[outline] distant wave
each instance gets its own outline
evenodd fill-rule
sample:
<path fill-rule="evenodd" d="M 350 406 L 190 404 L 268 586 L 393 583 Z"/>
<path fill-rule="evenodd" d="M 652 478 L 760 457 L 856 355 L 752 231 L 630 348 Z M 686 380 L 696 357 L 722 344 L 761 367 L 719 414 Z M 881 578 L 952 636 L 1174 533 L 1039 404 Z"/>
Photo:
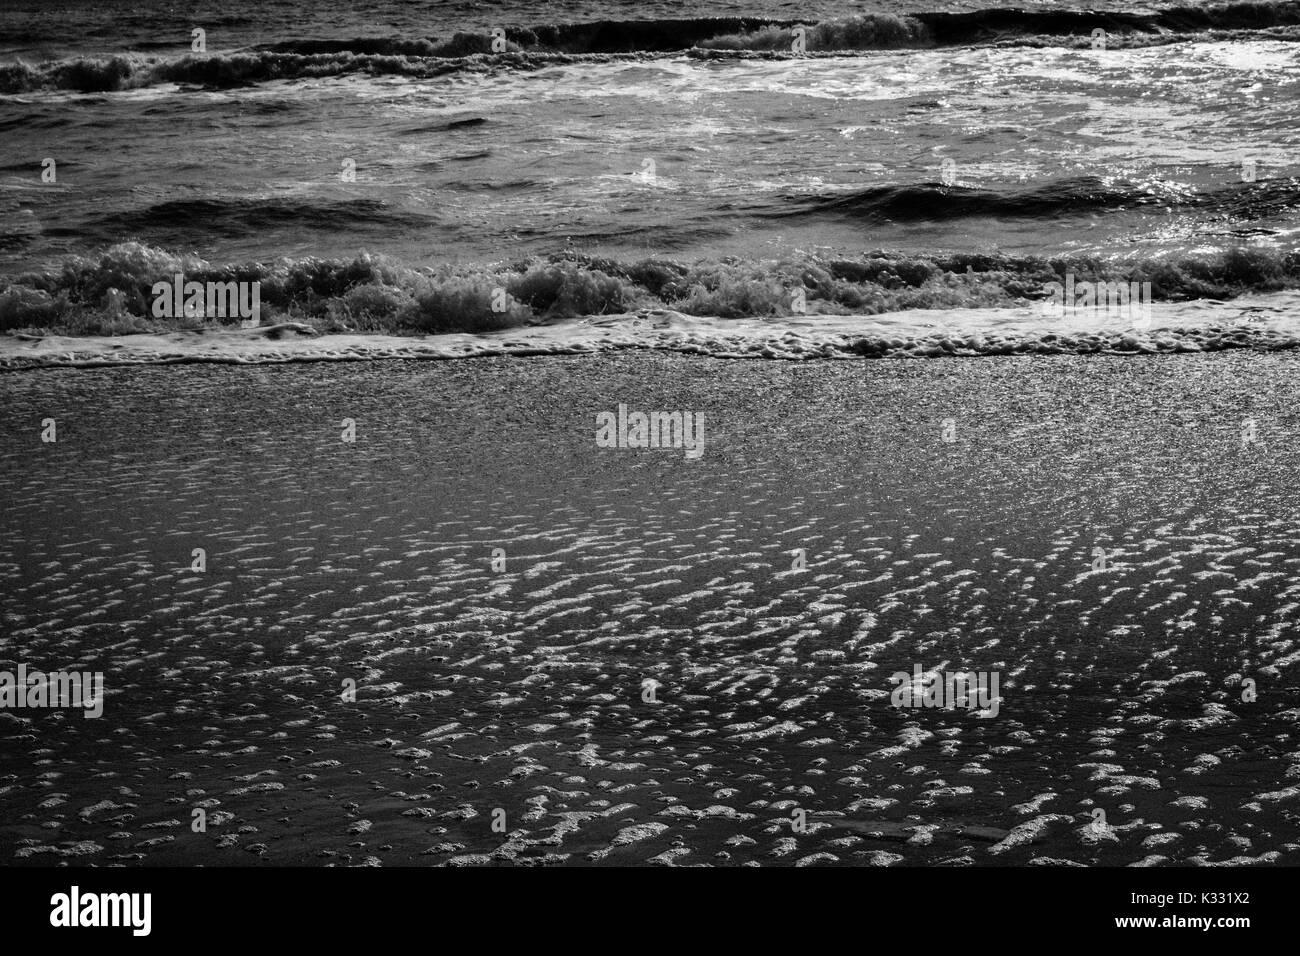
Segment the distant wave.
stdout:
<path fill-rule="evenodd" d="M 754 50 L 790 50 L 794 27 L 804 25 L 807 50 L 854 50 L 937 45 L 962 45 L 1004 40 L 1017 36 L 1078 36 L 1091 41 L 1092 30 L 1099 28 L 1115 34 L 1193 33 L 1211 30 L 1253 30 L 1300 25 L 1300 2 L 1285 1 L 1237 3 L 1206 7 L 1174 7 L 1150 13 L 1007 9 L 1001 8 L 959 13 L 936 12 L 907 14 L 869 13 L 823 21 L 752 18 L 701 18 L 587 22 L 505 29 L 505 39 L 513 50 L 586 54 L 649 52 L 678 52 L 693 47 Z M 261 47 L 267 50 L 308 54 L 344 52 L 428 56 L 458 56 L 490 52 L 490 39 L 483 35 L 458 33 L 449 41 L 375 38 L 351 40 L 291 40 Z"/>
<path fill-rule="evenodd" d="M 683 314 L 731 319 L 809 315 L 871 315 L 917 309 L 1017 308 L 1045 300 L 1048 286 L 1072 274 L 1077 282 L 1149 282 L 1154 302 L 1231 298 L 1247 294 L 1300 288 L 1300 254 L 1255 248 L 1164 258 L 1019 257 L 994 254 L 907 255 L 881 251 L 850 259 L 809 256 L 779 260 L 707 260 L 689 263 L 656 258 L 629 262 L 566 254 L 495 266 L 417 267 L 365 253 L 351 259 L 305 259 L 222 265 L 130 241 L 93 255 L 71 257 L 57 269 L 0 279 L 0 330 L 41 329 L 97 334 L 158 328 L 150 318 L 151 286 L 178 273 L 197 282 L 260 281 L 262 307 L 272 321 L 306 321 L 326 331 L 478 332 L 581 316 L 619 314 L 642 309 L 670 309 Z"/>
<path fill-rule="evenodd" d="M 1084 45 L 1091 44 L 1093 30 L 1100 29 L 1118 38 L 1139 35 L 1184 35 L 1212 31 L 1259 30 L 1300 25 L 1300 4 L 1286 0 L 1282 2 L 1240 3 L 1206 7 L 1174 7 L 1151 13 L 1102 12 L 1059 10 L 994 9 L 958 13 L 868 14 L 809 24 L 804 38 L 809 52 L 921 46 L 970 45 L 1028 38 L 1074 37 Z M 745 30 L 697 41 L 701 47 L 741 50 L 790 50 L 795 22 L 772 22 L 757 30 Z"/>
<path fill-rule="evenodd" d="M 69 228 L 68 233 L 83 238 L 88 234 L 120 234 L 156 229 L 191 230 L 195 222 L 201 222 L 205 231 L 220 235 L 242 235 L 254 229 L 289 225 L 312 229 L 332 229 L 355 228 L 369 224 L 411 226 L 427 224 L 427 218 L 374 199 L 354 199 L 333 201 L 204 198 L 166 201 L 136 210 L 106 214 L 99 220 Z M 49 234 L 59 234 L 59 230 L 48 230 Z"/>
<path fill-rule="evenodd" d="M 362 198 L 332 200 L 310 199 L 281 199 L 221 197 L 169 200 L 142 207 L 110 209 L 98 215 L 70 223 L 34 230 L 30 221 L 19 221 L 0 229 L 0 249 L 21 247 L 41 234 L 47 237 L 73 237 L 80 243 L 105 245 L 127 237 L 151 236 L 155 242 L 189 241 L 197 224 L 211 237 L 240 237 L 264 229 L 294 229 L 319 232 L 351 230 L 362 234 L 427 227 L 436 221 L 431 216 L 376 199 Z"/>
<path fill-rule="evenodd" d="M 1211 192 L 1199 192 L 1167 183 L 1106 182 L 1096 177 L 1078 177 L 1017 187 L 981 188 L 935 183 L 878 186 L 852 192 L 790 197 L 788 209 L 764 214 L 768 217 L 833 218 L 911 222 L 939 222 L 978 216 L 1034 218 L 1155 206 L 1193 208 L 1212 214 L 1256 219 L 1300 208 L 1300 179 L 1293 177 L 1236 183 Z"/>
<path fill-rule="evenodd" d="M 620 21 L 607 20 L 504 29 L 507 51 L 588 54 L 659 52 L 678 52 L 719 36 L 763 29 L 774 24 L 791 25 L 798 22 L 751 18 L 703 18 Z M 456 57 L 492 52 L 491 37 L 485 34 L 456 33 L 450 40 L 395 38 L 369 38 L 345 40 L 289 40 L 261 46 L 261 50 L 310 54 L 343 52 L 424 56 Z"/>
<path fill-rule="evenodd" d="M 941 224 L 970 218 L 1019 219 L 1058 223 L 1072 216 L 1095 216 L 1133 211 L 1161 215 L 1166 211 L 1194 212 L 1202 223 L 1220 222 L 1228 233 L 1236 223 L 1256 223 L 1293 216 L 1300 207 L 1300 177 L 1288 177 L 1233 183 L 1205 191 L 1162 179 L 1137 182 L 1088 176 L 1027 183 L 977 187 L 929 182 L 880 185 L 846 191 L 767 196 L 738 212 L 729 206 L 727 214 L 760 221 L 794 220 L 803 223 L 860 223 L 868 230 L 877 223 Z M 166 200 L 143 206 L 104 207 L 90 217 L 34 230 L 30 221 L 16 220 L 0 230 L 0 247 L 19 247 L 41 234 L 50 237 L 68 236 L 88 244 L 145 238 L 164 245 L 188 241 L 197 222 L 210 237 L 237 237 L 270 229 L 295 229 L 310 232 L 351 230 L 360 235 L 425 228 L 441 223 L 437 212 L 372 198 L 272 197 L 207 196 Z M 628 241 L 641 234 L 664 254 L 728 233 L 716 216 L 698 219 L 680 218 L 673 223 L 625 224 L 570 233 L 571 238 L 585 242 Z M 486 121 L 478 116 L 418 126 L 400 133 L 453 129 Z M 530 179 L 510 184 L 528 186 Z M 439 163 L 467 158 L 453 156 Z"/>
<path fill-rule="evenodd" d="M 0 67 L 0 93 L 14 94 L 42 89 L 62 89 L 85 93 L 116 91 L 172 83 L 224 88 L 269 81 L 337 76 L 352 73 L 393 74 L 425 78 L 466 70 L 510 67 L 526 69 L 542 65 L 517 54 L 504 54 L 504 59 L 481 56 L 457 59 L 360 54 L 346 52 L 310 55 L 257 51 L 163 60 L 128 53 L 109 57 L 81 57 L 33 66 L 23 62 Z"/>
<path fill-rule="evenodd" d="M 1138 46 L 1243 31 L 1276 39 L 1300 40 L 1300 0 L 1175 8 L 1149 13 L 995 9 L 965 13 L 865 14 L 819 22 L 754 18 L 706 18 L 592 22 L 505 28 L 505 51 L 494 53 L 490 35 L 458 33 L 449 38 L 376 37 L 347 39 L 291 39 L 236 52 L 163 58 L 134 53 L 100 57 L 84 56 L 36 64 L 22 62 L 0 66 L 0 93 L 14 94 L 43 89 L 103 92 L 172 83 L 222 88 L 260 82 L 363 73 L 431 77 L 462 71 L 528 70 L 554 64 L 682 54 L 705 57 L 790 55 L 796 27 L 802 26 L 809 56 L 844 54 L 863 50 L 999 43 L 1088 46 L 1094 29 L 1106 30 L 1110 46 Z"/>

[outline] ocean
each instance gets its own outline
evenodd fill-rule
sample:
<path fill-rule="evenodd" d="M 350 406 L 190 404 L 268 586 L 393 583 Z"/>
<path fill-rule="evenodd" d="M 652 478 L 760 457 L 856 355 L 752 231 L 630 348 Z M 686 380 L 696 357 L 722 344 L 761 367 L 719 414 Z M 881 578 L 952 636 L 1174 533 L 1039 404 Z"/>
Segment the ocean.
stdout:
<path fill-rule="evenodd" d="M 1052 280 L 1148 281 L 1151 301 L 1179 302 L 1285 291 L 1298 284 L 1300 2 L 1157 8 L 1117 3 L 961 3 L 938 12 L 920 0 L 888 3 L 408 3 L 299 5 L 296 3 L 9 3 L 0 18 L 0 283 L 0 325 L 31 327 L 62 305 L 99 308 L 109 286 L 125 290 L 127 312 L 146 317 L 148 284 L 181 271 L 261 278 L 272 309 L 359 329 L 413 315 L 418 331 L 455 331 L 651 308 L 721 318 L 878 314 L 910 309 L 1014 308 L 1042 301 Z M 493 287 L 506 286 L 520 307 L 498 319 L 488 301 Z"/>

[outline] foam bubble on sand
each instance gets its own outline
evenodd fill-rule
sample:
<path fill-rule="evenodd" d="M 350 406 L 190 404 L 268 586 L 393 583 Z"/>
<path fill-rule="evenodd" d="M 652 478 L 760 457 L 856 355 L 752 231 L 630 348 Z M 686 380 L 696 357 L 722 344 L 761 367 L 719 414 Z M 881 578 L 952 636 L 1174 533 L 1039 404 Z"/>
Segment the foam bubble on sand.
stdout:
<path fill-rule="evenodd" d="M 1051 825 L 1062 822 L 1070 822 L 1071 817 L 1060 814 L 1039 815 L 1029 821 L 1015 826 L 1004 839 L 989 848 L 989 853 L 997 855 L 1009 851 L 1027 843 L 1031 843 L 1040 838 Z"/>
<path fill-rule="evenodd" d="M 1220 440 L 1182 429 L 1183 410 L 1207 406 L 1226 421 L 1274 375 L 1292 379 L 1296 355 L 983 362 L 881 365 L 732 363 L 646 354 L 565 360 L 254 368 L 22 373 L 4 376 L 13 433 L 57 398 L 79 418 L 78 455 L 9 469 L 4 590 L 16 598 L 0 623 L 41 658 L 98 661 L 139 706 L 39 730 L 0 721 L 10 748 L 34 756 L 0 791 L 5 819 L 35 818 L 0 834 L 0 851 L 9 859 L 36 826 L 58 825 L 60 849 L 84 839 L 157 864 L 240 861 L 492 865 L 589 861 L 700 863 L 723 851 L 734 864 L 885 862 L 1129 863 L 1160 854 L 1177 864 L 1282 850 L 1299 780 L 1294 701 L 1266 691 L 1256 707 L 1241 706 L 1237 679 L 1294 654 L 1285 632 L 1268 633 L 1297 578 L 1295 520 L 1285 493 L 1290 446 L 1272 446 L 1277 480 L 1258 481 L 1257 458 L 1223 456 Z M 612 373 L 657 387 L 677 376 L 748 395 L 741 422 L 762 425 L 762 441 L 732 443 L 745 457 L 682 470 L 666 508 L 661 472 L 636 472 L 652 459 L 619 459 L 621 481 L 585 485 L 580 499 L 539 459 L 505 491 L 462 466 L 518 439 L 483 423 L 524 422 L 551 438 L 570 425 L 554 408 L 586 407 Z M 1210 642 L 1166 628 L 1166 569 L 1216 566 L 1252 582 L 1266 559 L 1288 576 L 1258 581 L 1247 596 L 1257 604 Z M 980 669 L 1020 675 L 996 721 L 935 707 L 902 713 L 888 704 L 891 672 Z M 771 383 L 790 375 L 819 419 L 779 496 L 764 473 L 781 410 L 768 409 Z M 1133 516 L 1109 531 L 1127 552 L 1113 592 L 1095 577 L 1079 582 L 1100 521 L 1089 496 L 1112 490 L 1129 498 Z M 203 588 L 181 556 L 170 571 L 145 540 L 186 544 L 164 499 L 224 558 L 225 587 Z M 1064 379 L 1069 415 L 1097 425 L 1093 434 L 1044 426 L 1022 445 L 1021 418 L 992 406 L 1011 380 L 1036 419 L 1059 421 L 1058 405 L 1041 400 Z M 370 428 L 368 439 L 330 458 L 338 433 L 310 425 L 322 398 L 341 393 Z M 115 741 L 102 770 L 131 780 L 139 795 L 70 772 L 88 731 Z M 979 442 L 939 443 L 934 388 L 967 404 Z M 160 453 L 175 441 L 165 425 L 186 402 L 227 415 L 218 428 L 195 427 L 185 457 Z M 880 476 L 832 451 L 863 441 L 898 450 Z M 1113 612 L 1085 624 L 1058 602 L 1112 595 Z M 471 428 L 428 413 L 481 395 Z M 1218 520 L 1187 494 L 1189 474 L 1226 503 Z M 101 382 L 128 382 L 129 414 L 98 401 Z M 788 576 L 787 544 L 811 542 L 805 580 Z M 211 792 L 207 835 L 175 825 Z M 1116 839 L 1091 839 L 1082 808 L 1101 808 Z M 336 507 L 323 508 L 306 460 L 339 492 Z M 252 455 L 267 469 L 256 488 L 237 483 Z M 50 509 L 76 507 L 86 520 L 50 528 Z M 493 573 L 486 556 L 511 541 L 509 571 Z M 861 415 L 896 393 L 907 413 Z M 1100 387 L 1079 390 L 1067 369 L 1085 365 Z M 1057 464 L 1049 486 L 1028 464 L 1035 456 Z M 358 680 L 355 702 L 335 699 L 340 678 Z M 665 687 L 653 704 L 640 695 L 647 674 Z M 161 753 L 172 776 L 136 773 Z M 408 487 L 388 465 L 421 462 Z M 622 844 L 619 833 L 653 824 L 654 835 Z M 1157 825 L 1184 838 L 1142 844 Z M 808 811 L 808 829 L 790 833 L 793 809 Z M 929 508 L 890 492 L 923 488 Z M 491 829 L 496 807 L 507 810 L 508 834 Z M 26 863 L 61 863 L 52 851 L 37 851 Z M 110 622 L 95 612 L 125 596 Z M 1059 487 L 1074 488 L 1079 507 L 1061 501 Z M 1192 732 L 1181 720 L 1224 720 Z M 569 450 L 588 456 L 585 429 Z M 248 631 L 278 623 L 264 642 Z M 766 856 L 787 835 L 790 852 Z M 653 494 L 628 495 L 634 478 Z"/>

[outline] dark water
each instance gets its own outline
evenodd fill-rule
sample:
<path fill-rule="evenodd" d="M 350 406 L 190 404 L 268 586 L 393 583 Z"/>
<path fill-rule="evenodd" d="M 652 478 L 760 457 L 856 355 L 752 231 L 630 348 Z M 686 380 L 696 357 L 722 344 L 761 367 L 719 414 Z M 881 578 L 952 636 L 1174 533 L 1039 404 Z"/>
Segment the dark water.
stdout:
<path fill-rule="evenodd" d="M 972 2 L 938 13 L 923 3 L 792 5 L 763 0 L 741 4 L 323 4 L 308 14 L 288 3 L 206 4 L 9 4 L 0 15 L 0 130 L 0 265 L 11 274 L 130 239 L 219 262 L 384 253 L 416 266 L 466 265 L 578 251 L 623 260 L 657 257 L 685 262 L 730 254 L 750 263 L 812 253 L 856 256 L 871 248 L 926 254 L 954 251 L 1199 259 L 1237 248 L 1279 257 L 1295 251 L 1300 3 L 1271 3 L 1160 12 L 1113 3 L 1037 4 L 1024 13 Z M 808 22 L 808 57 L 790 54 L 788 24 Z M 207 29 L 206 53 L 188 53 L 191 25 Z M 492 26 L 507 28 L 508 52 L 490 53 Z M 41 182 L 43 160 L 56 162 L 56 182 Z M 1106 49 L 1092 49 L 1092 29 L 1106 30 Z"/>
<path fill-rule="evenodd" d="M 189 48 L 191 28 L 203 27 L 222 50 L 280 41 L 305 39 L 344 40 L 375 36 L 412 38 L 449 37 L 458 32 L 487 31 L 494 26 L 525 27 L 548 24 L 748 17 L 813 22 L 867 12 L 904 13 L 934 9 L 923 0 L 889 0 L 868 6 L 854 0 L 818 0 L 796 3 L 785 0 L 594 0 L 511 0 L 502 3 L 473 0 L 380 0 L 362 6 L 337 0 L 315 4 L 308 11 L 294 0 L 239 0 L 233 3 L 210 0 L 78 0 L 71 2 L 15 0 L 6 4 L 0 51 L 7 56 L 49 57 L 76 53 L 97 54 L 151 49 L 183 52 Z M 1089 0 L 1028 4 L 997 0 L 959 0 L 942 8 L 951 11 L 1029 8 L 1044 10 L 1140 11 L 1156 9 L 1159 5 L 1107 0 Z"/>

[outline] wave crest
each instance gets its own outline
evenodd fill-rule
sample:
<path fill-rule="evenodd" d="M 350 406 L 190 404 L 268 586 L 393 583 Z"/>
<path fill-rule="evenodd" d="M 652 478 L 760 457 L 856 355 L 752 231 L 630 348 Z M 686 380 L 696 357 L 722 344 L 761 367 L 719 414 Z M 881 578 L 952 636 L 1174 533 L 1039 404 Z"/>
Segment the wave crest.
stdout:
<path fill-rule="evenodd" d="M 1199 191 L 1164 180 L 1137 182 L 1084 176 L 999 188 L 971 187 L 956 183 L 922 183 L 873 186 L 853 191 L 788 197 L 789 208 L 763 214 L 772 218 L 830 218 L 911 222 L 940 222 L 971 217 L 999 217 L 1046 218 L 1083 212 L 1099 212 L 1156 206 L 1204 210 L 1210 214 L 1251 220 L 1284 214 L 1300 206 L 1300 177 L 1283 177 L 1236 183 L 1208 191 Z"/>
<path fill-rule="evenodd" d="M 1233 298 L 1244 294 L 1300 288 L 1300 254 L 1242 247 L 1208 255 L 1137 259 L 1013 257 L 999 254 L 908 255 L 876 251 L 855 259 L 809 256 L 780 260 L 705 260 L 688 264 L 660 258 L 629 262 L 568 254 L 493 266 L 461 267 L 416 267 L 365 252 L 351 259 L 305 259 L 224 265 L 130 241 L 110 247 L 96 255 L 71 257 L 57 270 L 19 275 L 0 283 L 0 332 L 24 329 L 62 330 L 88 334 L 185 326 L 189 319 L 166 320 L 162 326 L 150 318 L 151 287 L 180 273 L 196 282 L 259 282 L 262 307 L 273 318 L 308 322 L 323 330 L 388 331 L 411 333 L 478 332 L 581 316 L 622 314 L 637 309 L 670 309 L 678 313 L 727 319 L 867 315 L 922 309 L 970 309 L 1024 307 L 1045 300 L 1048 286 L 1072 274 L 1077 282 L 1149 282 L 1154 302 Z"/>
<path fill-rule="evenodd" d="M 1162 43 L 1217 31 L 1283 31 L 1263 34 L 1281 39 L 1299 39 L 1300 0 L 1281 0 L 1202 7 L 1176 7 L 1149 13 L 997 9 L 961 13 L 863 14 L 817 22 L 760 18 L 703 18 L 567 23 L 505 29 L 505 51 L 493 53 L 491 36 L 460 32 L 449 38 L 378 37 L 346 39 L 289 39 L 238 52 L 164 59 L 133 54 L 65 59 L 34 65 L 22 61 L 0 67 L 0 93 L 13 94 L 48 88 L 87 92 L 106 92 L 170 82 L 220 87 L 275 80 L 334 76 L 357 72 L 426 78 L 459 71 L 526 70 L 557 63 L 689 53 L 696 56 L 791 55 L 795 28 L 804 27 L 807 53 L 824 55 L 878 49 L 995 43 L 1089 45 L 1093 29 L 1105 30 L 1116 46 Z"/>

